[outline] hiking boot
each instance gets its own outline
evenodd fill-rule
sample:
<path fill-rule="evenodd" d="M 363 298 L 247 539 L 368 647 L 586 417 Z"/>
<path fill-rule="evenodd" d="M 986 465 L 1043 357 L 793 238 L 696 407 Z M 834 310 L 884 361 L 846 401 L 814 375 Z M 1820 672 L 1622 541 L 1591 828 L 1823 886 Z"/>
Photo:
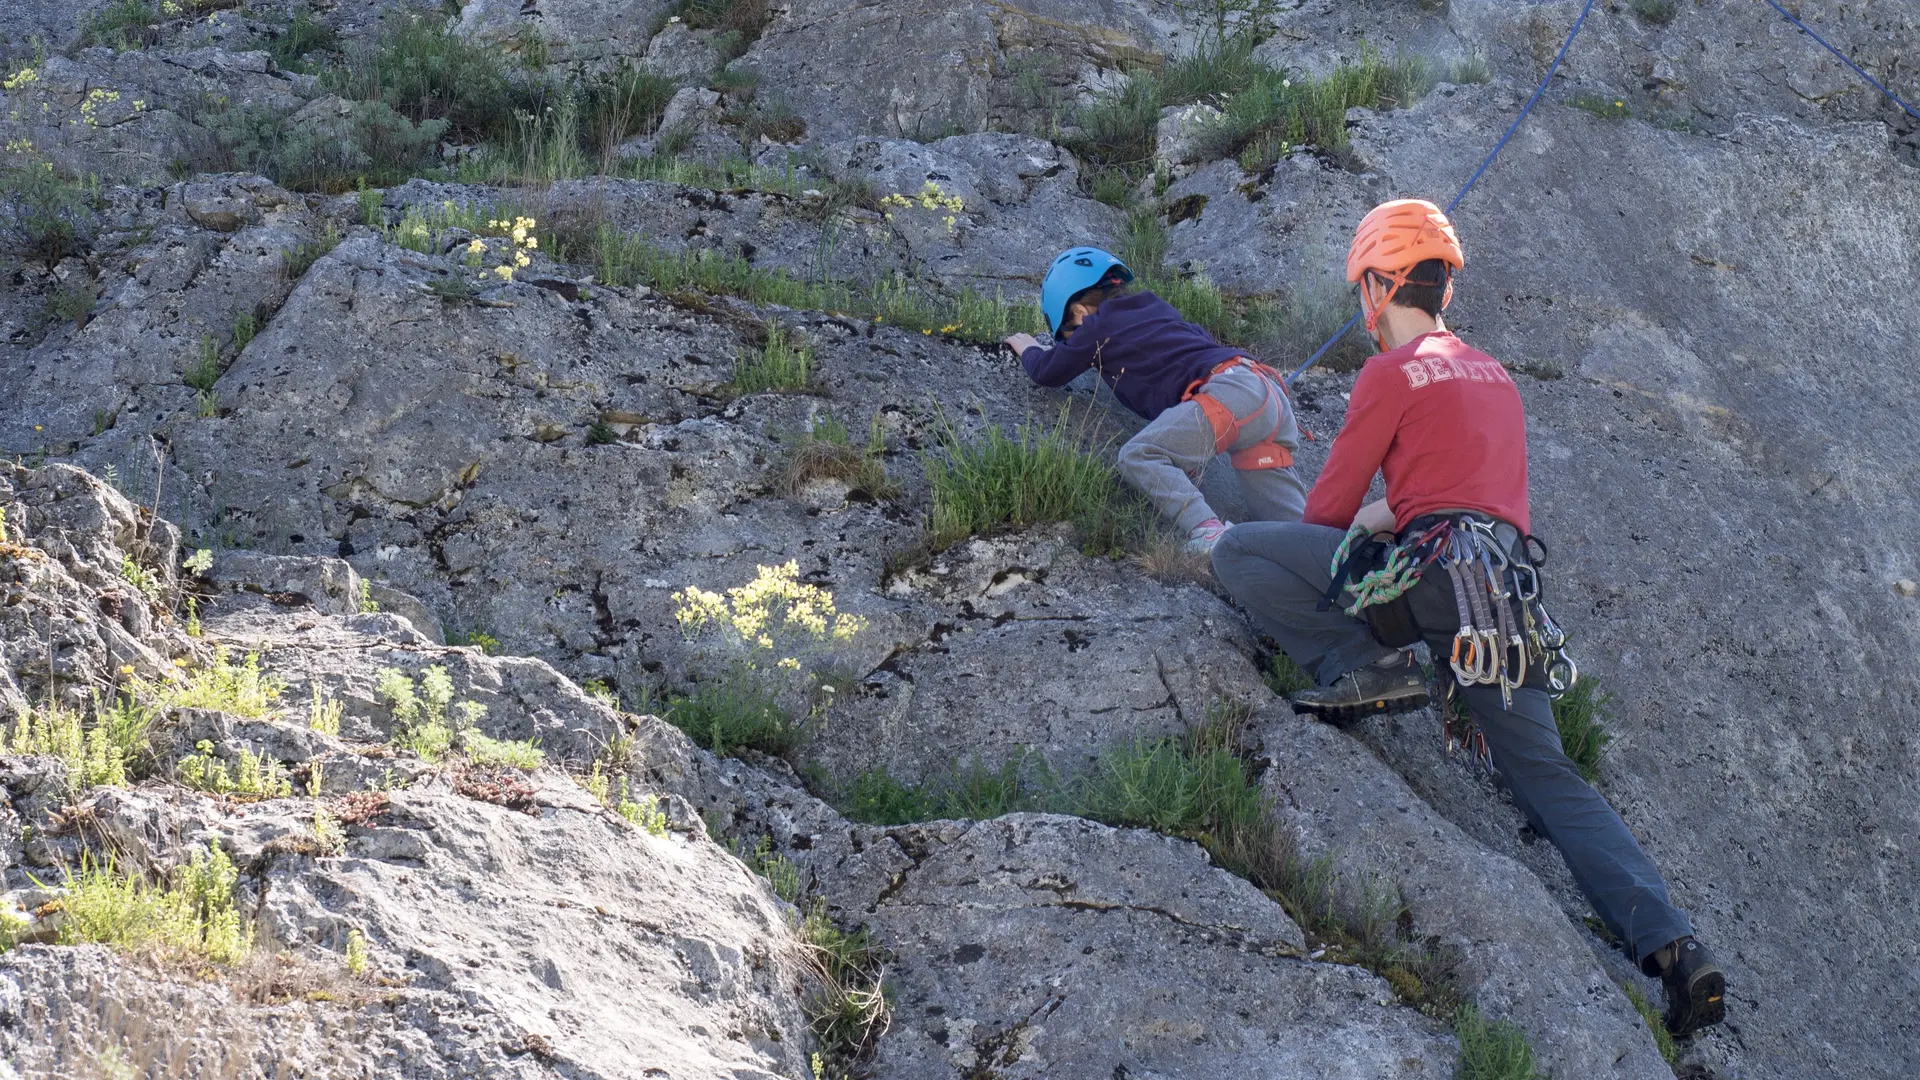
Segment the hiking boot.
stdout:
<path fill-rule="evenodd" d="M 1340 677 L 1330 686 L 1308 688 L 1291 695 L 1290 701 L 1297 710 L 1314 713 L 1329 721 L 1346 722 L 1366 715 L 1405 712 L 1425 707 L 1429 702 L 1428 684 L 1422 669 L 1408 657 L 1405 661 L 1384 667 L 1374 664 L 1365 665 Z"/>
<path fill-rule="evenodd" d="M 1707 948 L 1690 937 L 1684 937 L 1661 950 L 1658 956 L 1667 1005 L 1664 1023 L 1675 1037 L 1688 1035 L 1702 1028 L 1721 1023 L 1726 1015 L 1723 1000 L 1725 989 L 1724 973 Z"/>
<path fill-rule="evenodd" d="M 1216 518 L 1210 518 L 1194 528 L 1190 533 L 1185 547 L 1188 552 L 1196 554 L 1210 554 L 1214 546 L 1230 525 Z"/>

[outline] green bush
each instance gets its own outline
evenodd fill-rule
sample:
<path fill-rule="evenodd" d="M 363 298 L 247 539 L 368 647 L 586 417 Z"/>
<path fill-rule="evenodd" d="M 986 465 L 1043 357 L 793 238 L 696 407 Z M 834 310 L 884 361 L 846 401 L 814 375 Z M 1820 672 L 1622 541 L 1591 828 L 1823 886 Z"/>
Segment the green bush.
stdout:
<path fill-rule="evenodd" d="M 231 764 L 215 754 L 214 743 L 204 740 L 196 744 L 196 753 L 183 757 L 176 766 L 175 778 L 188 789 L 250 801 L 288 797 L 293 793 L 290 777 L 280 763 L 262 754 L 257 756 L 244 748 L 239 749 Z"/>
<path fill-rule="evenodd" d="M 1276 652 L 1269 666 L 1265 679 L 1270 688 L 1284 698 L 1314 685 L 1314 680 L 1294 661 L 1285 652 Z"/>
<path fill-rule="evenodd" d="M 22 167 L 0 169 L 0 243 L 8 253 L 35 259 L 51 267 L 64 258 L 84 252 L 90 244 L 97 227 L 98 184 L 75 184 L 59 176 L 50 162 L 30 157 Z"/>
<path fill-rule="evenodd" d="M 473 43 L 452 34 L 438 21 L 396 18 L 373 46 L 349 51 L 344 66 L 329 69 L 321 78 L 325 88 L 353 101 L 383 103 L 415 124 L 444 120 L 451 136 L 461 139 L 507 138 L 511 135 L 516 112 L 533 112 L 541 106 L 538 87 L 516 82 L 505 54 L 496 47 Z"/>
<path fill-rule="evenodd" d="M 99 298 L 99 285 L 90 276 L 77 275 L 74 279 L 60 284 L 48 298 L 46 308 L 48 315 L 57 320 L 73 323 L 76 330 L 84 329 Z"/>
<path fill-rule="evenodd" d="M 90 724 L 76 709 L 55 706 L 18 713 L 10 733 L 0 726 L 0 754 L 49 756 L 58 759 L 66 769 L 67 783 L 77 791 L 99 786 L 125 786 L 135 774 L 137 764 L 148 750 L 147 736 L 153 720 L 153 713 L 126 699 L 101 708 L 97 704 Z"/>
<path fill-rule="evenodd" d="M 218 647 L 212 665 L 188 673 L 178 681 L 158 683 L 136 682 L 135 686 L 142 696 L 163 708 L 194 708 L 222 712 L 246 718 L 265 718 L 275 713 L 285 684 L 276 677 L 261 671 L 258 653 L 248 653 L 242 662 L 234 663 L 226 647 Z"/>
<path fill-rule="evenodd" d="M 199 118 L 206 133 L 191 150 L 190 172 L 240 171 L 260 173 L 293 190 L 339 193 L 353 189 L 358 183 L 389 184 L 432 169 L 436 166 L 438 142 L 448 129 L 448 121 L 437 119 L 414 122 L 381 101 L 353 102 L 345 116 L 320 122 L 296 123 L 293 117 L 263 106 L 234 106 Z"/>
<path fill-rule="evenodd" d="M 1679 7 L 1678 0 L 1630 0 L 1630 6 L 1636 16 L 1646 22 L 1657 25 L 1664 25 L 1673 21 L 1677 14 Z"/>
<path fill-rule="evenodd" d="M 137 874 L 119 872 L 111 860 L 102 863 L 84 854 L 78 874 L 68 873 L 63 883 L 68 893 L 57 901 L 64 916 L 59 934 L 62 944 L 98 943 L 127 952 L 154 953 L 173 959 L 232 964 L 245 958 L 253 945 L 236 906 L 235 891 L 239 873 L 222 849 L 211 845 L 177 872 L 173 885 L 152 886 Z"/>

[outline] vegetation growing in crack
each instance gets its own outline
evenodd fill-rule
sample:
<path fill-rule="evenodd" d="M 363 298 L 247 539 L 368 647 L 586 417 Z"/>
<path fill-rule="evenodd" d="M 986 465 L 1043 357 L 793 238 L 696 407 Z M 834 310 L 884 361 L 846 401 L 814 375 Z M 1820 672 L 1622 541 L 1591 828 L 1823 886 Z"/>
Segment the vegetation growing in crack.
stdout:
<path fill-rule="evenodd" d="M 885 460 L 885 442 L 877 412 L 872 420 L 864 443 L 856 445 L 847 426 L 829 413 L 823 412 L 814 418 L 810 428 L 792 441 L 780 478 L 781 490 L 790 498 L 800 497 L 810 486 L 827 480 L 845 484 L 849 495 L 881 500 L 891 499 L 899 495 L 899 484 L 888 475 Z"/>
<path fill-rule="evenodd" d="M 69 871 L 62 882 L 67 894 L 56 901 L 63 916 L 60 931 L 61 944 L 99 943 L 128 953 L 154 955 L 164 959 L 232 964 L 244 959 L 252 948 L 251 936 L 243 925 L 234 899 L 239 873 L 221 848 L 211 845 L 174 873 L 171 883 L 154 884 L 138 873 L 122 870 L 111 860 L 101 861 L 84 854 L 77 873 Z"/>
<path fill-rule="evenodd" d="M 69 787 L 77 791 L 103 786 L 125 786 L 140 774 L 148 754 L 148 736 L 155 716 L 152 710 L 137 704 L 130 695 L 95 701 L 89 719 L 80 709 L 56 704 L 18 712 L 10 731 L 0 726 L 0 754 L 51 756 L 64 766 Z"/>
<path fill-rule="evenodd" d="M 216 648 L 212 663 L 207 667 L 190 671 L 172 680 L 153 683 L 138 681 L 134 684 L 144 697 L 163 709 L 193 708 L 210 710 L 253 719 L 265 718 L 275 713 L 285 687 L 281 680 L 261 670 L 259 653 L 248 653 L 241 662 L 234 662 L 228 649 L 223 646 Z"/>
<path fill-rule="evenodd" d="M 991 344 L 1016 331 L 1037 331 L 1044 328 L 1036 303 L 1007 301 L 997 292 L 992 298 L 968 288 L 950 295 L 920 285 L 895 274 L 866 286 L 796 278 L 785 270 L 764 268 L 740 259 L 719 256 L 707 249 L 670 252 L 643 238 L 604 227 L 586 240 L 586 262 L 596 268 L 596 280 L 614 287 L 642 285 L 670 294 L 693 292 L 734 296 L 752 303 L 856 315 L 909 330 Z"/>
<path fill-rule="evenodd" d="M 1010 434 L 997 425 L 989 425 L 977 438 L 965 439 L 951 423 L 942 423 L 938 446 L 924 458 L 931 499 L 927 517 L 928 538 L 936 551 L 974 535 L 1055 522 L 1071 523 L 1082 546 L 1091 553 L 1117 554 L 1135 547 L 1153 519 L 1145 500 L 1122 486 L 1111 456 L 1102 447 L 1084 448 L 1085 424 L 1076 429 L 1066 409 L 1052 426 L 1020 425 Z"/>
<path fill-rule="evenodd" d="M 1604 752 L 1612 737 L 1605 724 L 1613 699 L 1612 694 L 1602 690 L 1596 678 L 1582 675 L 1565 694 L 1552 702 L 1552 709 L 1563 750 L 1589 784 L 1598 784 Z M 1456 692 L 1449 699 L 1446 707 L 1457 720 L 1471 722 L 1463 696 Z"/>
<path fill-rule="evenodd" d="M 395 726 L 391 741 L 398 748 L 411 751 L 424 760 L 436 764 L 457 750 L 472 764 L 484 768 L 505 767 L 530 770 L 544 765 L 545 756 L 534 740 L 500 740 L 476 730 L 487 710 L 485 705 L 469 699 L 456 702 L 452 679 L 442 665 L 431 665 L 422 670 L 417 681 L 397 668 L 383 667 L 377 673 L 376 695 L 390 704 Z"/>
<path fill-rule="evenodd" d="M 256 755 L 244 747 L 237 750 L 230 761 L 218 754 L 212 741 L 202 740 L 196 744 L 196 752 L 182 757 L 175 767 L 175 779 L 189 789 L 246 801 L 289 797 L 292 793 L 292 783 L 284 767 L 264 754 Z"/>
<path fill-rule="evenodd" d="M 1056 774 L 1034 755 L 1018 754 L 996 770 L 975 762 L 948 775 L 906 785 L 882 771 L 863 774 L 834 795 L 842 814 L 852 820 L 889 825 L 949 817 L 984 819 L 1022 810 L 1072 814 L 1118 826 L 1147 828 L 1199 842 L 1222 868 L 1252 881 L 1287 910 L 1327 961 L 1356 963 L 1380 974 L 1402 1000 L 1434 1015 L 1450 1016 L 1459 1005 L 1451 957 L 1416 935 L 1405 904 L 1396 891 L 1374 879 L 1341 875 L 1331 857 L 1306 858 L 1267 804 L 1242 743 L 1250 709 L 1236 702 L 1216 703 L 1206 720 L 1180 739 L 1142 739 L 1108 748 L 1085 774 L 1069 777 Z"/>
<path fill-rule="evenodd" d="M 1525 1034 L 1518 1026 L 1507 1020 L 1490 1021 L 1472 1006 L 1464 1006 L 1456 1013 L 1454 1025 L 1461 1055 L 1454 1074 L 1455 1080 L 1545 1080 L 1534 1064 L 1531 1046 Z"/>
<path fill-rule="evenodd" d="M 740 396 L 769 391 L 784 392 L 802 392 L 811 388 L 815 380 L 813 351 L 798 334 L 784 330 L 776 324 L 769 323 L 766 328 L 766 341 L 756 353 L 744 353 L 736 360 L 731 378 L 725 389 L 733 395 Z"/>
<path fill-rule="evenodd" d="M 711 666 L 689 694 L 670 698 L 665 718 L 703 747 L 721 754 L 747 749 L 781 755 L 797 745 L 805 719 L 821 714 L 830 702 L 835 686 L 819 678 L 818 667 L 832 660 L 832 651 L 849 643 L 867 625 L 862 617 L 840 612 L 829 589 L 800 581 L 797 561 L 759 568 L 753 581 L 722 594 L 691 586 L 674 595 L 676 619 L 685 637 Z"/>

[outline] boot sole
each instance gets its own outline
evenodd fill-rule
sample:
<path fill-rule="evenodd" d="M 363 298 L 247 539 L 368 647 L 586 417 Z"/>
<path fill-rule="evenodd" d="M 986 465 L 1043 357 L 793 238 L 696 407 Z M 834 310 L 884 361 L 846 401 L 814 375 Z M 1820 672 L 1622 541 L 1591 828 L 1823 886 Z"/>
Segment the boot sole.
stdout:
<path fill-rule="evenodd" d="M 1725 991 L 1725 975 L 1715 967 L 1694 974 L 1688 985 L 1684 1010 L 1678 1015 L 1670 1015 L 1667 1020 L 1668 1031 L 1675 1036 L 1685 1036 L 1722 1022 L 1725 1017 L 1724 995 Z"/>
<path fill-rule="evenodd" d="M 1428 707 L 1431 699 L 1426 692 L 1415 695 L 1373 699 L 1355 704 L 1321 705 L 1303 702 L 1290 702 L 1295 711 L 1308 713 L 1323 721 L 1339 726 L 1344 726 L 1372 716 L 1396 714 L 1415 711 Z"/>

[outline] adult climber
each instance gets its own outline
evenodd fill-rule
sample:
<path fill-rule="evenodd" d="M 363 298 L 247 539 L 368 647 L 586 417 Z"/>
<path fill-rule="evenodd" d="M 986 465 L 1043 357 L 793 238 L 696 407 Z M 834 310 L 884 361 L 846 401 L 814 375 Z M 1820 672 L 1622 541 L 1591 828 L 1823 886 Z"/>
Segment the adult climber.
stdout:
<path fill-rule="evenodd" d="M 1301 435 L 1279 374 L 1220 343 L 1153 292 L 1129 287 L 1134 275 L 1118 258 L 1098 248 L 1080 247 L 1061 252 L 1052 263 L 1041 287 L 1041 307 L 1055 341 L 1050 349 L 1025 333 L 1004 339 L 1034 382 L 1060 388 L 1090 369 L 1098 371 L 1121 403 L 1151 423 L 1120 448 L 1118 470 L 1173 522 L 1193 552 L 1205 553 L 1226 528 L 1193 480 L 1217 454 L 1227 453 L 1238 477 L 1245 506 L 1254 520 L 1297 521 L 1305 504 L 1306 486 L 1291 465 Z"/>
<path fill-rule="evenodd" d="M 1405 711 L 1428 703 L 1427 681 L 1407 648 L 1423 639 L 1470 714 L 1474 735 L 1534 829 L 1554 842 L 1593 908 L 1648 976 L 1663 980 L 1668 1029 L 1682 1035 L 1723 1020 L 1724 973 L 1669 897 L 1665 881 L 1618 815 L 1564 753 L 1551 708 L 1552 692 L 1566 690 L 1578 675 L 1564 656 L 1564 639 L 1539 598 L 1543 547 L 1530 534 L 1524 414 L 1519 392 L 1500 363 L 1451 334 L 1442 318 L 1464 257 L 1454 228 L 1441 209 L 1421 199 L 1382 203 L 1362 219 L 1347 257 L 1347 279 L 1357 285 L 1367 326 L 1380 348 L 1356 378 L 1346 417 L 1299 522 L 1236 524 L 1215 545 L 1211 561 L 1222 584 L 1317 684 L 1293 696 L 1296 707 L 1336 722 L 1367 713 Z M 1386 499 L 1361 506 L 1377 471 L 1384 475 Z"/>

